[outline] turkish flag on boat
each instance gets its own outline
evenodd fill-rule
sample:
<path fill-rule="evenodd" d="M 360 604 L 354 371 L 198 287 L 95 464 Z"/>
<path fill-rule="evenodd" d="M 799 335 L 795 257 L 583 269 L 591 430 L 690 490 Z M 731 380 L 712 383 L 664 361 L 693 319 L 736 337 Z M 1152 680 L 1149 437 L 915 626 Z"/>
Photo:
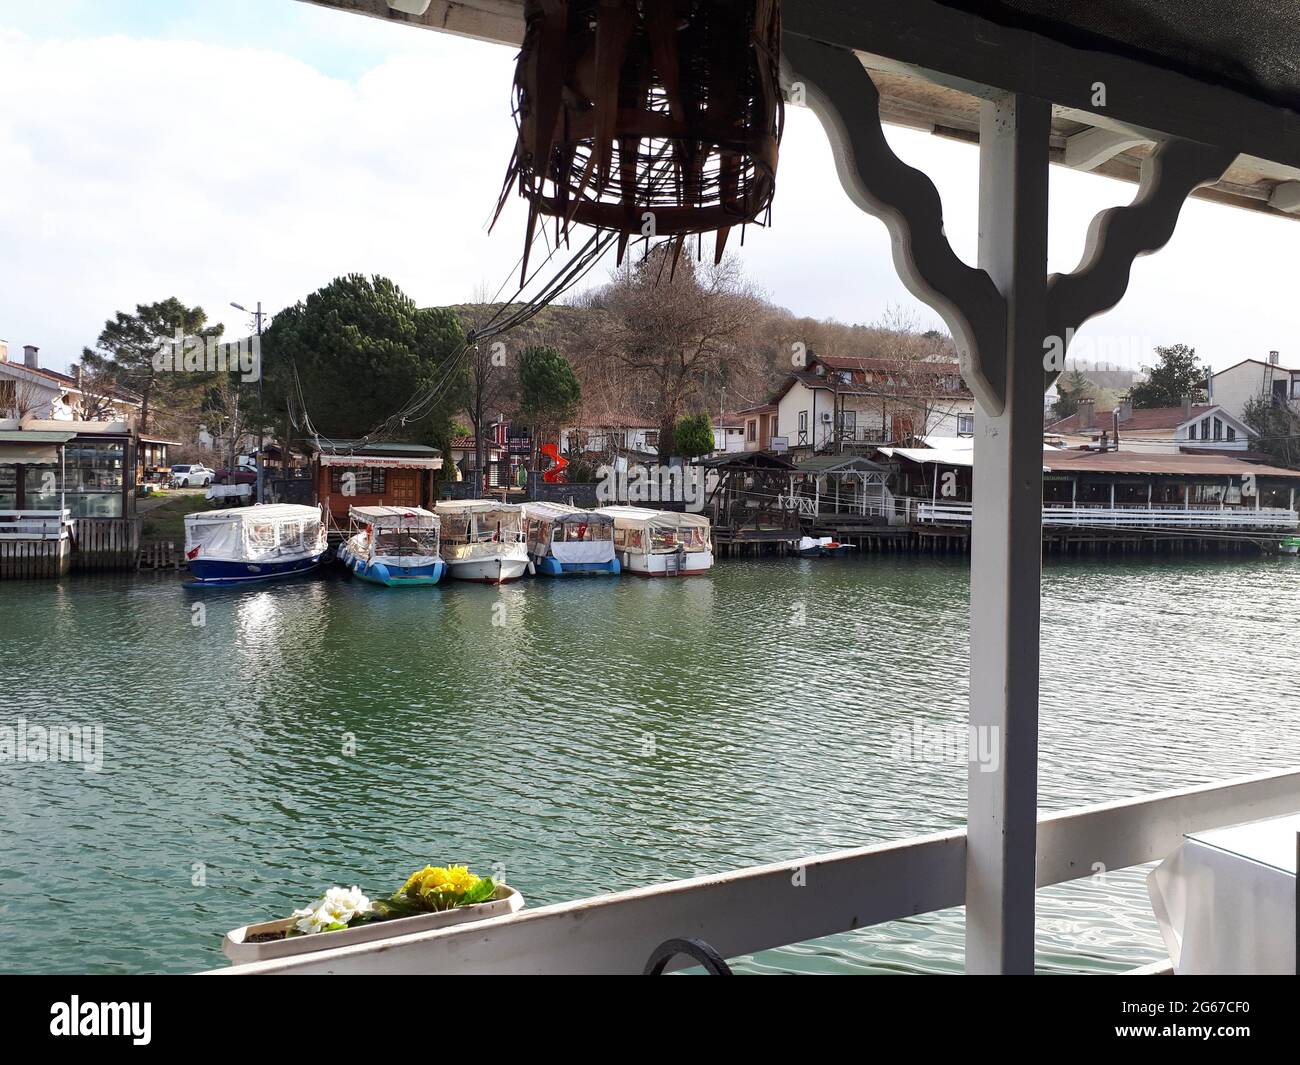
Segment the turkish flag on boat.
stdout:
<path fill-rule="evenodd" d="M 201 551 L 202 546 L 201 544 L 196 546 L 191 550 L 185 553 L 187 560 L 192 560 L 196 558 Z"/>

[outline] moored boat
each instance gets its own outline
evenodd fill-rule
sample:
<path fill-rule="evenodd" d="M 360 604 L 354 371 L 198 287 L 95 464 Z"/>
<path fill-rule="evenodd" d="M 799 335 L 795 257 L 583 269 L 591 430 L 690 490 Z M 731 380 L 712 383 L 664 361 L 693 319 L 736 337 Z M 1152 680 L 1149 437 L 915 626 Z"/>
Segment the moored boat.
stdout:
<path fill-rule="evenodd" d="M 434 506 L 441 523 L 441 554 L 451 578 L 480 583 L 501 584 L 520 579 L 528 569 L 529 561 L 523 530 L 522 506 L 491 500 L 442 500 Z"/>
<path fill-rule="evenodd" d="M 258 504 L 252 506 L 192 513 L 185 517 L 187 566 L 196 581 L 205 584 L 239 584 L 287 578 L 311 572 L 318 567 L 327 549 L 327 534 L 317 507 L 292 504 Z"/>
<path fill-rule="evenodd" d="M 367 506 L 349 508 L 352 532 L 339 551 L 339 559 L 358 578 L 388 587 L 433 585 L 443 577 L 445 565 L 439 554 L 440 519 L 437 515 L 420 507 Z"/>
<path fill-rule="evenodd" d="M 622 566 L 615 555 L 613 540 L 614 521 L 611 516 L 565 504 L 545 502 L 531 502 L 523 504 L 528 553 L 538 574 L 549 576 L 581 574 L 619 574 Z"/>
<path fill-rule="evenodd" d="M 706 573 L 713 565 L 710 521 L 701 514 L 655 510 L 630 506 L 608 506 L 595 511 L 614 519 L 613 542 L 616 555 L 624 571 L 646 577 L 687 576 Z"/>

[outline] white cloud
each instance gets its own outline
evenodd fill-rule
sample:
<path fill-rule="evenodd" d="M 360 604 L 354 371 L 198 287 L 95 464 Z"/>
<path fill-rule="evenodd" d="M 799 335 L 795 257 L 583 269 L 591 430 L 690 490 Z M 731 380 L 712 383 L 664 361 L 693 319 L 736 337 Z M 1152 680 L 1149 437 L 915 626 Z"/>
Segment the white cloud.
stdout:
<path fill-rule="evenodd" d="M 227 303 L 262 299 L 269 310 L 291 303 L 343 272 L 385 273 L 425 305 L 467 300 L 481 282 L 495 288 L 510 274 L 522 247 L 523 213 L 513 202 L 492 237 L 484 231 L 512 148 L 511 49 L 413 30 L 398 38 L 390 25 L 294 5 L 324 36 L 353 35 L 360 50 L 387 56 L 354 79 L 328 76 L 310 51 L 216 43 L 196 26 L 191 39 L 112 36 L 50 38 L 0 31 L 0 311 L 0 333 L 12 346 L 36 342 L 54 366 L 74 358 L 115 310 L 173 295 L 201 305 L 234 332 L 246 325 Z M 1215 205 L 1191 203 L 1170 248 L 1138 264 L 1127 300 L 1080 335 L 1189 342 L 1220 365 L 1276 347 L 1299 364 L 1289 248 L 1300 232 L 1283 222 Z M 885 228 L 853 207 L 837 183 L 825 137 L 810 112 L 790 109 L 771 230 L 749 229 L 743 253 L 748 271 L 776 302 L 799 313 L 869 322 L 894 302 L 914 304 L 894 274 Z M 973 261 L 976 241 L 976 153 L 972 148 L 910 131 L 891 130 L 890 139 L 906 159 L 934 176 L 945 203 L 947 230 L 959 254 Z M 1094 210 L 1131 199 L 1133 186 L 1054 169 L 1051 266 L 1072 269 Z"/>

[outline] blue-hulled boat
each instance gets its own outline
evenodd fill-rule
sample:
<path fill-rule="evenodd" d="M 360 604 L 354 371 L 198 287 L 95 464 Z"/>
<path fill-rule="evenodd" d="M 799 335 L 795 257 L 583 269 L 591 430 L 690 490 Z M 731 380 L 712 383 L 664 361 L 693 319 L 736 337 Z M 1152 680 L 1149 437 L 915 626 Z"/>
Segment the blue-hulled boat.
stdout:
<path fill-rule="evenodd" d="M 193 513 L 185 517 L 187 566 L 197 583 L 217 585 L 245 584 L 299 576 L 317 569 L 327 550 L 327 533 L 317 507 L 288 504 L 259 504 L 251 506 Z"/>
<path fill-rule="evenodd" d="M 339 560 L 358 578 L 389 587 L 427 586 L 438 583 L 446 569 L 439 553 L 440 521 L 437 515 L 420 507 L 369 506 L 349 508 L 352 532 L 339 551 Z"/>
<path fill-rule="evenodd" d="M 615 554 L 613 539 L 614 520 L 610 516 L 564 504 L 545 502 L 529 502 L 523 504 L 528 552 L 537 574 L 548 576 L 591 574 L 620 574 L 621 565 Z"/>

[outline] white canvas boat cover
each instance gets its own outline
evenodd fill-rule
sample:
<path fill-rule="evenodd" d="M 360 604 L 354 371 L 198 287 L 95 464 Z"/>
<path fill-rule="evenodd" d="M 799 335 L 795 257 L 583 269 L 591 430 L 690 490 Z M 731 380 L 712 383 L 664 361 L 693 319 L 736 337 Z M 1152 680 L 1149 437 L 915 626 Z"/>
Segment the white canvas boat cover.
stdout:
<path fill-rule="evenodd" d="M 320 511 L 315 507 L 292 504 L 260 504 L 248 507 L 198 512 L 187 515 L 185 519 L 187 556 L 220 561 L 285 561 L 318 553 L 324 549 L 325 537 Z"/>
<path fill-rule="evenodd" d="M 523 510 L 522 505 L 506 503 L 496 500 L 473 499 L 463 500 L 440 500 L 434 506 L 438 514 L 469 513 L 484 513 L 494 511 L 509 513 L 521 514 Z"/>
<path fill-rule="evenodd" d="M 710 527 L 710 521 L 705 515 L 686 512 L 664 511 L 628 506 L 611 506 L 598 509 L 596 512 L 610 516 L 617 526 L 650 530 L 702 529 L 707 531 Z"/>
<path fill-rule="evenodd" d="M 553 523 L 585 523 L 593 525 L 608 525 L 613 523 L 613 518 L 599 510 L 589 510 L 566 504 L 549 502 L 527 502 L 522 505 L 525 515 L 530 519 L 537 519 Z"/>
<path fill-rule="evenodd" d="M 349 512 L 351 517 L 362 523 L 382 528 L 438 528 L 440 521 L 437 515 L 420 507 L 376 506 L 350 507 Z"/>

